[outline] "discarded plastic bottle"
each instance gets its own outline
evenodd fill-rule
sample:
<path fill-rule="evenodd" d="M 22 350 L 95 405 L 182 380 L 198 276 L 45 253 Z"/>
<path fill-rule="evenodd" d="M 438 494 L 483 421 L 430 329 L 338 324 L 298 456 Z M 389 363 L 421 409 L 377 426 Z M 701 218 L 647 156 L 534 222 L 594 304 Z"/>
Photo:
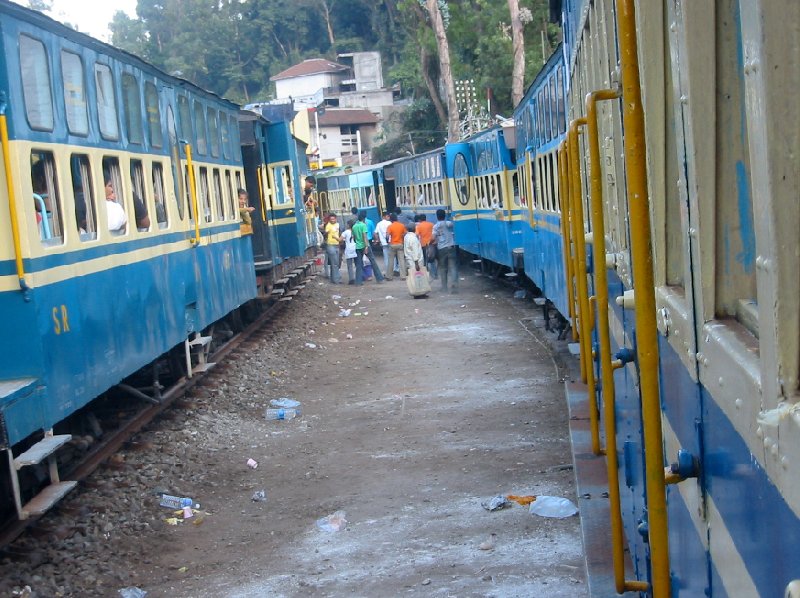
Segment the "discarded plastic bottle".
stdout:
<path fill-rule="evenodd" d="M 301 414 L 300 413 L 299 409 L 293 408 L 268 408 L 265 412 L 266 419 L 271 420 L 290 420 Z"/>
<path fill-rule="evenodd" d="M 163 494 L 161 498 L 160 506 L 176 510 L 183 509 L 187 507 L 191 508 L 194 506 L 194 502 L 191 498 L 185 497 L 179 497 Z"/>

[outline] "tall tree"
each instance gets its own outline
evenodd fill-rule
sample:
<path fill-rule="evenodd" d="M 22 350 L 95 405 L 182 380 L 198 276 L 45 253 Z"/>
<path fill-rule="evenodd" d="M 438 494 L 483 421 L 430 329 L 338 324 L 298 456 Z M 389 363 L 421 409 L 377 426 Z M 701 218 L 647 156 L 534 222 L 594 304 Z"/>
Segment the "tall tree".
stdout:
<path fill-rule="evenodd" d="M 509 12 L 510 10 L 513 53 L 512 85 L 511 89 L 512 103 L 515 107 L 522 100 L 523 93 L 525 62 L 523 26 L 520 16 L 519 0 L 508 0 Z"/>
<path fill-rule="evenodd" d="M 437 42 L 439 56 L 440 73 L 445 87 L 448 109 L 448 141 L 457 141 L 459 136 L 459 117 L 455 94 L 455 88 L 450 59 L 449 45 L 443 20 L 439 5 L 440 1 L 446 5 L 445 0 L 426 0 L 426 5 Z"/>

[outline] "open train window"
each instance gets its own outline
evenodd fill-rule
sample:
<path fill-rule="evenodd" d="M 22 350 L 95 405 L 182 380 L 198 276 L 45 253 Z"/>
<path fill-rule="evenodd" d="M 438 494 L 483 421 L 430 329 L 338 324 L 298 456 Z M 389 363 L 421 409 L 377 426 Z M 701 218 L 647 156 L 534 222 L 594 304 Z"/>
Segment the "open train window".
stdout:
<path fill-rule="evenodd" d="M 207 154 L 207 142 L 205 116 L 204 106 L 200 102 L 196 101 L 194 103 L 194 117 L 196 133 L 196 150 L 198 154 L 203 155 Z"/>
<path fill-rule="evenodd" d="M 468 168 L 464 154 L 458 153 L 454 160 L 454 180 L 457 196 L 460 204 L 467 205 L 469 198 L 469 191 Z"/>
<path fill-rule="evenodd" d="M 123 112 L 125 126 L 129 143 L 139 145 L 143 143 L 141 99 L 138 82 L 134 76 L 128 73 L 122 73 L 122 80 Z"/>
<path fill-rule="evenodd" d="M 44 44 L 40 41 L 25 35 L 20 35 L 19 40 L 21 76 L 26 115 L 31 128 L 38 130 L 52 131 L 54 126 L 54 114 L 49 62 Z"/>
<path fill-rule="evenodd" d="M 134 215 L 136 223 L 136 228 L 141 232 L 147 232 L 150 228 L 150 221 L 149 212 L 147 208 L 145 180 L 143 164 L 140 160 L 131 160 L 130 165 L 131 187 L 133 191 L 133 195 Z"/>
<path fill-rule="evenodd" d="M 88 155 L 73 154 L 70 161 L 73 193 L 75 205 L 76 226 L 81 240 L 86 241 L 95 240 L 97 236 L 96 210 L 92 182 L 90 161 Z"/>
<path fill-rule="evenodd" d="M 145 92 L 145 105 L 147 116 L 146 122 L 147 122 L 149 140 L 150 144 L 153 148 L 163 148 L 163 135 L 158 94 L 155 85 L 151 82 L 145 82 L 144 88 Z"/>
<path fill-rule="evenodd" d="M 62 244 L 64 240 L 63 235 L 63 219 L 56 174 L 56 163 L 52 152 L 32 150 L 31 155 L 31 178 L 33 194 L 33 204 L 38 232 L 43 245 L 49 246 Z"/>
<path fill-rule="evenodd" d="M 97 63 L 94 68 L 99 128 L 102 138 L 109 140 L 119 140 L 119 127 L 117 119 L 117 111 L 113 75 L 109 66 L 105 64 Z"/>
<path fill-rule="evenodd" d="M 521 203 L 521 198 L 519 182 L 519 177 L 518 172 L 515 171 L 512 176 L 512 184 L 513 200 L 514 206 L 520 207 Z"/>
<path fill-rule="evenodd" d="M 124 192 L 122 181 L 122 175 L 118 158 L 107 156 L 102 159 L 105 202 L 105 209 L 107 217 L 107 229 L 114 236 L 124 235 L 127 231 L 128 217 L 125 207 Z"/>
<path fill-rule="evenodd" d="M 220 171 L 217 169 L 213 169 L 213 187 L 217 213 L 217 218 L 220 222 L 225 220 L 225 209 Z"/>
<path fill-rule="evenodd" d="M 199 196 L 200 208 L 203 212 L 205 222 L 212 222 L 211 200 L 208 177 L 208 169 L 205 167 L 200 167 L 199 172 L 198 190 Z"/>
<path fill-rule="evenodd" d="M 190 176 L 188 166 L 184 166 L 184 181 L 185 197 L 187 208 L 188 218 L 190 223 L 194 223 L 194 206 L 192 196 L 192 192 L 190 182 Z"/>
<path fill-rule="evenodd" d="M 68 129 L 71 134 L 84 136 L 88 135 L 89 129 L 83 62 L 80 56 L 74 53 L 62 50 L 61 57 L 62 80 L 67 124 Z"/>
<path fill-rule="evenodd" d="M 210 152 L 213 157 L 219 157 L 220 153 L 220 145 L 219 134 L 218 117 L 219 113 L 215 110 L 208 107 L 207 114 L 208 130 L 210 146 Z"/>
<path fill-rule="evenodd" d="M 156 219 L 159 228 L 166 228 L 168 225 L 168 218 L 166 206 L 166 199 L 163 172 L 163 165 L 157 162 L 152 164 L 152 179 L 154 195 Z"/>

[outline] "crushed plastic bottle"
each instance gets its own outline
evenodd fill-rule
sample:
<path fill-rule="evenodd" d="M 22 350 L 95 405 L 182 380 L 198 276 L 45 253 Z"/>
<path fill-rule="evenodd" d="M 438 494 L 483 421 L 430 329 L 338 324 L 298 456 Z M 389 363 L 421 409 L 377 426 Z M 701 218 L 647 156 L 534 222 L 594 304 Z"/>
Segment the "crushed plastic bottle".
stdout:
<path fill-rule="evenodd" d="M 160 506 L 176 510 L 180 509 L 191 508 L 195 505 L 193 499 L 186 497 L 179 497 L 163 494 L 160 502 Z M 199 508 L 199 506 L 195 508 Z"/>
<path fill-rule="evenodd" d="M 300 410 L 296 408 L 284 409 L 286 408 L 268 408 L 265 412 L 265 418 L 269 420 L 290 420 L 300 415 Z"/>

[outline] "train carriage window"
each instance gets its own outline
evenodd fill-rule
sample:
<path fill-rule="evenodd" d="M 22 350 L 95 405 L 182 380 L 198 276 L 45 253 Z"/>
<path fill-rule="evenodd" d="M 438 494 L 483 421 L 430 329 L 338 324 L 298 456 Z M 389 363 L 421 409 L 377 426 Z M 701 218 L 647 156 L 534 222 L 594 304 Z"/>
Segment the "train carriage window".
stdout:
<path fill-rule="evenodd" d="M 206 131 L 205 112 L 203 106 L 200 102 L 195 101 L 194 106 L 194 117 L 196 132 L 196 150 L 198 154 L 203 155 L 207 154 L 207 140 Z"/>
<path fill-rule="evenodd" d="M 150 228 L 150 223 L 149 212 L 147 208 L 146 191 L 143 163 L 139 160 L 131 160 L 130 165 L 131 186 L 133 193 L 134 214 L 136 222 L 136 228 L 141 232 L 147 232 Z"/>
<path fill-rule="evenodd" d="M 220 171 L 214 168 L 213 175 L 214 195 L 217 212 L 217 220 L 221 221 L 225 221 L 225 209 Z"/>
<path fill-rule="evenodd" d="M 155 85 L 151 82 L 145 82 L 145 103 L 147 115 L 147 120 L 148 134 L 150 143 L 153 148 L 163 148 L 163 135 L 158 94 Z"/>
<path fill-rule="evenodd" d="M 90 162 L 88 156 L 75 154 L 71 158 L 71 167 L 72 185 L 75 208 L 76 225 L 81 241 L 87 241 L 97 239 L 97 229 L 95 203 L 93 193 Z"/>
<path fill-rule="evenodd" d="M 187 208 L 188 218 L 190 223 L 194 223 L 195 215 L 194 205 L 192 197 L 192 191 L 190 183 L 190 178 L 188 166 L 184 166 L 184 182 L 185 196 Z"/>
<path fill-rule="evenodd" d="M 178 96 L 178 113 L 180 129 L 180 140 L 191 144 L 194 146 L 191 122 L 191 113 L 188 99 L 184 96 Z"/>
<path fill-rule="evenodd" d="M 69 132 L 75 135 L 87 136 L 89 131 L 86 93 L 83 64 L 81 57 L 73 52 L 61 51 L 61 59 L 62 79 L 67 125 Z"/>
<path fill-rule="evenodd" d="M 226 186 L 226 190 L 228 201 L 228 208 L 229 218 L 233 220 L 236 218 L 236 210 L 235 203 L 238 198 L 238 196 L 234 193 L 234 189 L 230 170 L 225 171 Z"/>
<path fill-rule="evenodd" d="M 35 212 L 36 223 L 40 238 L 44 245 L 58 245 L 63 243 L 63 220 L 56 171 L 55 160 L 52 152 L 32 150 L 31 155 L 31 178 L 33 194 L 33 205 Z"/>
<path fill-rule="evenodd" d="M 237 170 L 235 174 L 236 182 L 236 188 L 243 188 L 242 180 L 241 177 L 241 173 Z"/>
<path fill-rule="evenodd" d="M 179 219 L 183 221 L 184 213 L 182 200 L 183 194 L 182 184 L 183 180 L 180 174 L 180 145 L 178 140 L 177 127 L 175 120 L 174 113 L 171 105 L 167 105 L 166 111 L 167 129 L 170 146 L 170 169 L 173 181 L 174 198 L 177 207 Z"/>
<path fill-rule="evenodd" d="M 111 140 L 119 140 L 119 127 L 117 119 L 117 111 L 113 75 L 109 66 L 104 64 L 97 63 L 94 68 L 99 126 L 101 135 L 104 139 Z"/>
<path fill-rule="evenodd" d="M 224 158 L 228 159 L 232 158 L 231 148 L 230 144 L 231 140 L 229 132 L 230 122 L 228 117 L 224 113 L 220 113 L 220 125 L 221 141 Z"/>
<path fill-rule="evenodd" d="M 467 205 L 469 198 L 469 187 L 468 170 L 466 160 L 463 154 L 459 153 L 455 156 L 453 169 L 455 189 L 458 200 L 461 205 Z"/>
<path fill-rule="evenodd" d="M 40 41 L 24 35 L 20 35 L 19 40 L 21 77 L 26 115 L 31 128 L 38 130 L 52 131 L 54 126 L 54 113 L 49 61 L 44 44 Z"/>
<path fill-rule="evenodd" d="M 209 138 L 210 152 L 213 157 L 220 157 L 220 152 L 219 124 L 218 123 L 219 113 L 215 110 L 211 108 L 208 108 L 207 113 L 207 117 Z"/>
<path fill-rule="evenodd" d="M 566 132 L 566 112 L 565 103 L 564 80 L 564 71 L 563 66 L 559 66 L 557 72 L 557 88 L 558 110 L 558 133 L 562 134 Z"/>
<path fill-rule="evenodd" d="M 152 164 L 152 177 L 155 205 L 156 220 L 159 228 L 166 228 L 168 225 L 168 219 L 166 205 L 166 200 L 163 173 L 163 168 L 162 164 L 157 162 Z"/>
<path fill-rule="evenodd" d="M 122 181 L 122 174 L 118 158 L 107 156 L 102 160 L 105 201 L 105 207 L 107 218 L 107 228 L 113 236 L 123 235 L 127 232 L 128 212 L 125 207 L 124 192 Z"/>
<path fill-rule="evenodd" d="M 551 203 L 553 211 L 560 212 L 560 208 L 558 200 L 557 173 L 556 158 L 556 154 L 552 152 L 548 155 L 549 174 L 549 191 L 551 199 Z M 586 211 L 588 215 L 590 212 Z"/>
<path fill-rule="evenodd" d="M 522 204 L 521 197 L 519 182 L 519 174 L 515 171 L 512 176 L 513 202 L 514 206 L 518 207 Z"/>
<path fill-rule="evenodd" d="M 123 73 L 122 78 L 122 88 L 124 120 L 129 143 L 139 145 L 143 144 L 142 116 L 141 101 L 139 87 L 137 80 L 133 75 L 127 73 Z"/>
<path fill-rule="evenodd" d="M 208 169 L 205 167 L 200 167 L 199 172 L 198 191 L 200 208 L 203 213 L 204 221 L 208 223 L 212 221 L 212 215 L 211 200 L 208 176 Z"/>

